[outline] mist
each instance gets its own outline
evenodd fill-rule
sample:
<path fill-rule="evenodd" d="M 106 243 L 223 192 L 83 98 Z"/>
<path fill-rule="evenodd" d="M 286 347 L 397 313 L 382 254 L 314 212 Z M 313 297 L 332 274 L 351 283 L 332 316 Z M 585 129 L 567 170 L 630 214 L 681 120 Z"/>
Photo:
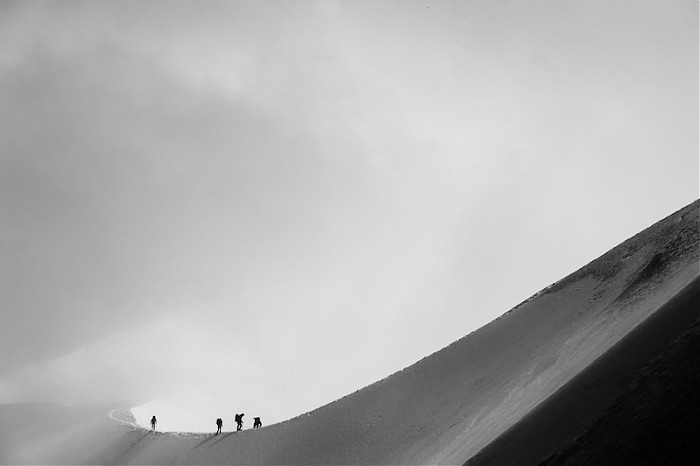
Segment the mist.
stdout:
<path fill-rule="evenodd" d="M 633 234 L 698 197 L 698 81 L 697 2 L 387 2 L 4 2 L 0 6 L 0 347 L 0 403 L 128 400 L 145 419 L 160 411 L 159 427 L 166 430 L 213 430 L 216 416 L 231 428 L 234 413 L 261 416 L 265 425 L 304 413 L 395 372 L 476 329 Z"/>

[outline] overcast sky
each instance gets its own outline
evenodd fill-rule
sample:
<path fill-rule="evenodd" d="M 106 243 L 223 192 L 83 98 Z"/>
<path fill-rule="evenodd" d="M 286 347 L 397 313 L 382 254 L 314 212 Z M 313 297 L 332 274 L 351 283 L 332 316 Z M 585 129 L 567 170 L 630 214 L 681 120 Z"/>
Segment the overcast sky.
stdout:
<path fill-rule="evenodd" d="M 276 422 L 324 404 L 404 367 L 476 329 L 631 236 L 698 197 L 698 1 L 295 1 L 203 2 L 116 1 L 48 2 L 0 0 L 0 402 L 161 398 L 190 414 L 187 427 L 243 411 Z"/>

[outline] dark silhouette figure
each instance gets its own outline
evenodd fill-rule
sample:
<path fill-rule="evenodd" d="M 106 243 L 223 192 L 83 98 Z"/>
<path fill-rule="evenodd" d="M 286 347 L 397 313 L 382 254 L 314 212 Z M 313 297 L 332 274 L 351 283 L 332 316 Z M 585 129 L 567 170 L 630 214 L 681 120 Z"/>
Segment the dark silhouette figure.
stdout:
<path fill-rule="evenodd" d="M 150 421 L 152 430 L 156 431 L 157 420 L 155 414 Z"/>
<path fill-rule="evenodd" d="M 240 414 L 236 414 L 235 419 L 235 420 L 237 424 L 237 431 L 243 430 L 242 429 L 244 412 Z"/>
<path fill-rule="evenodd" d="M 262 423 L 260 417 L 255 417 L 254 419 L 254 423 L 253 428 L 256 429 L 262 426 Z"/>
<path fill-rule="evenodd" d="M 223 422 L 221 418 L 217 418 L 216 422 L 217 428 L 217 430 L 216 435 L 217 435 L 222 432 L 222 428 Z"/>

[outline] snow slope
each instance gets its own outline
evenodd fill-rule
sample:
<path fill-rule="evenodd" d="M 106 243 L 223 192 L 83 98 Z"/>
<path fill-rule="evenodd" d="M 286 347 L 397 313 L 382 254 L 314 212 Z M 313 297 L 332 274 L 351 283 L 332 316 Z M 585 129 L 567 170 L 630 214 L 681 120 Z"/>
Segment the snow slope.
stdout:
<path fill-rule="evenodd" d="M 577 464 L 581 465 L 602 464 L 698 464 L 700 457 L 700 431 L 696 414 L 700 411 L 700 392 L 697 388 L 700 384 L 700 322 L 696 322 L 683 336 L 672 343 L 656 358 L 639 372 L 636 377 L 606 410 L 589 423 L 579 434 L 542 463 L 548 465 Z M 700 302 L 696 298 L 695 307 Z"/>
<path fill-rule="evenodd" d="M 613 355 L 628 335 L 645 323 L 653 335 L 655 322 L 666 314 L 669 302 L 699 287 L 699 200 L 637 235 L 478 330 L 396 374 L 305 415 L 264 428 L 220 435 L 185 433 L 153 433 L 133 425 L 125 414 L 108 416 L 109 410 L 130 405 L 14 405 L 0 406 L 0 463 L 179 464 L 461 464 L 504 439 L 504 435 L 519 428 L 529 433 L 527 419 L 553 402 L 567 389 L 581 387 L 580 375 L 595 370 L 604 356 Z M 590 411 L 576 420 L 575 431 L 608 405 L 592 402 Z M 688 329 L 682 324 L 668 333 L 669 340 Z M 549 451 L 556 444 L 533 453 L 532 460 Z M 609 382 L 613 393 L 624 381 Z M 621 367 L 635 368 L 624 358 L 620 358 Z M 689 320 L 697 319 L 697 312 L 686 316 Z M 613 380 L 603 371 L 601 380 Z M 507 451 L 507 443 L 495 452 Z"/>

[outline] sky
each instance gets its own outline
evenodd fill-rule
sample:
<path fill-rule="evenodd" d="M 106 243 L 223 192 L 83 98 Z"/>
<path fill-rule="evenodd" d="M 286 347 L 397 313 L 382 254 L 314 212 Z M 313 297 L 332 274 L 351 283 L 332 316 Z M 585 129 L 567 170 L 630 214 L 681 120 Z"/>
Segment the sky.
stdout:
<path fill-rule="evenodd" d="M 698 198 L 698 3 L 694 1 L 216 1 L 0 1 L 0 403 L 129 400 L 146 406 L 135 411 L 145 422 L 156 409 L 164 430 L 213 430 L 216 416 L 232 424 L 235 412 L 275 423 L 319 407 L 403 368 L 475 330 L 645 228 Z"/>

